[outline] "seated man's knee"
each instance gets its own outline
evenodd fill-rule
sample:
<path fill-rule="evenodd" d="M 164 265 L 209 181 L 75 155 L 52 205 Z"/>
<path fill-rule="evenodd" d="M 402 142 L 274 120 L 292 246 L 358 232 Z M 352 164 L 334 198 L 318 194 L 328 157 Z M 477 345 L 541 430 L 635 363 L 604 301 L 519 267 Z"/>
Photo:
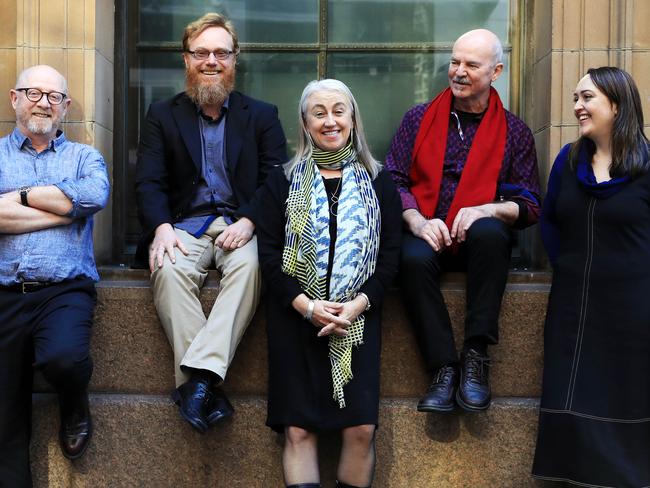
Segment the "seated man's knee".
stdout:
<path fill-rule="evenodd" d="M 62 351 L 52 352 L 44 359 L 40 363 L 44 378 L 51 384 L 60 388 L 73 389 L 85 389 L 91 377 L 93 366 L 92 360 L 88 354 L 82 355 L 75 351 L 63 350 Z"/>
<path fill-rule="evenodd" d="M 410 237 L 404 240 L 401 252 L 400 272 L 412 277 L 414 273 L 420 274 L 424 268 L 435 271 L 438 269 L 437 262 L 438 262 L 436 253 L 429 245 L 426 241 L 414 237 Z"/>
<path fill-rule="evenodd" d="M 313 442 L 315 439 L 315 434 L 304 429 L 299 427 L 294 426 L 290 426 L 285 429 L 285 438 L 287 443 L 293 446 L 300 446 L 309 443 Z"/>
<path fill-rule="evenodd" d="M 244 273 L 249 276 L 254 277 L 260 275 L 260 268 L 257 256 L 252 259 L 248 259 L 244 261 L 239 264 L 239 269 Z"/>
<path fill-rule="evenodd" d="M 233 282 L 238 282 L 254 284 L 255 283 L 261 283 L 261 269 L 256 255 L 250 255 L 246 258 L 242 258 L 243 255 L 228 263 L 223 270 L 223 280 L 222 284 Z"/>
<path fill-rule="evenodd" d="M 201 286 L 202 278 L 186 267 L 166 261 L 163 267 L 156 269 L 151 276 L 151 283 L 154 293 L 183 293 L 189 289 L 193 289 L 195 285 Z"/>
<path fill-rule="evenodd" d="M 371 446 L 374 441 L 375 433 L 376 429 L 375 425 L 369 424 L 361 425 L 351 427 L 344 429 L 343 434 L 344 440 L 346 443 L 350 443 L 361 446 Z"/>
<path fill-rule="evenodd" d="M 479 244 L 487 246 L 510 245 L 511 233 L 509 226 L 499 219 L 491 217 L 487 217 L 476 220 L 469 229 L 467 235 L 467 242 L 470 244 Z"/>
<path fill-rule="evenodd" d="M 159 284 L 165 284 L 172 280 L 176 280 L 180 277 L 184 276 L 186 273 L 181 266 L 172 263 L 167 259 L 165 259 L 164 265 L 161 267 L 155 269 L 151 276 L 152 282 L 156 282 Z"/>

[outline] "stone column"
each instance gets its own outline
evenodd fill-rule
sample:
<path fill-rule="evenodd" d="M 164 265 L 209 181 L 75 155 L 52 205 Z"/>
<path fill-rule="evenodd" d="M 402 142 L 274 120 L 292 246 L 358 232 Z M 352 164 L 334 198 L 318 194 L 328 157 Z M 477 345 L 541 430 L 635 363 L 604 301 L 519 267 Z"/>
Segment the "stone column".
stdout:
<path fill-rule="evenodd" d="M 524 0 L 527 30 L 530 34 L 525 47 L 525 70 L 529 75 L 523 98 L 535 136 L 542 184 L 545 188 L 553 161 L 562 146 L 578 138 L 578 125 L 573 112 L 573 92 L 578 81 L 589 68 L 607 65 L 617 66 L 629 72 L 634 78 L 640 90 L 646 118 L 646 132 L 650 116 L 650 30 L 646 27 L 650 16 L 650 2 L 646 0 Z M 542 257 L 544 253 L 539 246 L 533 254 Z"/>
<path fill-rule="evenodd" d="M 17 74 L 27 67 L 37 64 L 48 64 L 60 71 L 68 79 L 69 95 L 72 100 L 63 129 L 69 139 L 95 146 L 103 155 L 107 164 L 110 178 L 112 183 L 113 154 L 114 9 L 114 0 L 0 0 L 0 97 L 6 97 L 0 104 L 0 134 L 5 135 L 13 129 L 15 117 L 8 100 L 8 92 L 14 85 Z M 95 249 L 98 263 L 106 262 L 111 258 L 112 238 L 112 198 L 107 207 L 95 217 Z"/>
<path fill-rule="evenodd" d="M 650 16 L 650 3 L 646 0 L 528 0 L 527 7 L 532 13 L 532 37 L 529 51 L 532 61 L 532 86 L 526 97 L 527 108 L 531 111 L 540 164 L 541 177 L 545 184 L 554 158 L 563 145 L 576 139 L 578 135 L 578 125 L 573 112 L 573 92 L 578 81 L 589 68 L 607 65 L 617 66 L 629 72 L 634 78 L 640 90 L 646 118 L 646 129 L 650 112 L 650 30 L 646 27 Z"/>

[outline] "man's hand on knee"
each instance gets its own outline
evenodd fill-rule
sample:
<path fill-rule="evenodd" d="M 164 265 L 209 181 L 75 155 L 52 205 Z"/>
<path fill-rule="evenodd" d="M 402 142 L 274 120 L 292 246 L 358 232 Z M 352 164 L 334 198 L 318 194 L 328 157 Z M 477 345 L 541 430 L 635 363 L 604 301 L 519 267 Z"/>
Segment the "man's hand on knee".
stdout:
<path fill-rule="evenodd" d="M 451 237 L 459 242 L 464 242 L 467 237 L 467 232 L 474 222 L 482 218 L 490 217 L 499 219 L 509 225 L 511 225 L 516 221 L 519 214 L 519 207 L 514 201 L 505 201 L 501 202 L 490 203 L 478 206 L 462 208 L 457 214 L 452 225 L 451 233 Z"/>
<path fill-rule="evenodd" d="M 493 204 L 487 204 L 473 207 L 466 207 L 459 210 L 452 225 L 451 234 L 452 239 L 454 239 L 458 242 L 464 242 L 467 237 L 467 232 L 473 223 L 480 218 L 490 217 L 494 217 L 494 213 Z"/>
<path fill-rule="evenodd" d="M 243 217 L 237 221 L 230 225 L 219 235 L 215 241 L 215 245 L 225 250 L 232 250 L 243 247 L 252 237 L 255 227 L 254 223 L 250 219 Z"/>
<path fill-rule="evenodd" d="M 159 225 L 156 229 L 154 238 L 149 249 L 149 268 L 152 273 L 158 267 L 162 267 L 164 260 L 164 254 L 167 253 L 171 262 L 174 264 L 176 260 L 175 252 L 174 248 L 177 247 L 184 255 L 188 255 L 188 252 L 182 241 L 179 239 L 172 225 L 168 223 L 164 223 Z"/>
<path fill-rule="evenodd" d="M 450 234 L 445 222 L 440 219 L 434 219 L 428 220 L 415 209 L 409 209 L 403 212 L 403 217 L 406 222 L 409 229 L 414 236 L 424 240 L 437 252 L 442 251 L 452 243 Z"/>

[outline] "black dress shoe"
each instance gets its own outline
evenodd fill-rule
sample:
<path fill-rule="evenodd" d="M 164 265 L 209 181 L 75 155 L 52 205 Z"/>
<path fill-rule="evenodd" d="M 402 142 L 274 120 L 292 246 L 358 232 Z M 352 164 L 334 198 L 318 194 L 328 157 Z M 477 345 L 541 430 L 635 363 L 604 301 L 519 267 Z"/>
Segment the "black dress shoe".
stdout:
<path fill-rule="evenodd" d="M 452 365 L 445 365 L 438 370 L 429 386 L 425 395 L 419 402 L 416 409 L 421 412 L 452 412 L 455 406 L 454 399 L 456 392 L 458 381 L 458 377 L 457 368 Z"/>
<path fill-rule="evenodd" d="M 173 391 L 171 396 L 173 401 L 179 406 L 179 411 L 182 417 L 195 429 L 201 433 L 205 433 L 208 427 L 208 423 L 206 417 L 206 409 L 211 398 L 211 394 L 207 381 L 191 379 Z"/>
<path fill-rule="evenodd" d="M 87 391 L 76 395 L 74 398 L 61 398 L 61 422 L 59 434 L 60 443 L 63 455 L 67 458 L 73 460 L 81 457 L 87 448 L 92 435 L 92 420 L 90 414 Z"/>
<path fill-rule="evenodd" d="M 489 382 L 489 369 L 490 361 L 489 356 L 481 354 L 474 349 L 470 349 L 461 354 L 461 375 L 460 384 L 456 396 L 457 403 L 465 410 L 470 411 L 481 411 L 485 410 L 489 407 L 491 399 L 491 392 Z"/>
<path fill-rule="evenodd" d="M 227 418 L 233 415 L 234 409 L 224 392 L 220 387 L 211 387 L 211 396 L 206 408 L 207 416 L 207 421 L 209 425 L 213 425 L 219 421 Z"/>

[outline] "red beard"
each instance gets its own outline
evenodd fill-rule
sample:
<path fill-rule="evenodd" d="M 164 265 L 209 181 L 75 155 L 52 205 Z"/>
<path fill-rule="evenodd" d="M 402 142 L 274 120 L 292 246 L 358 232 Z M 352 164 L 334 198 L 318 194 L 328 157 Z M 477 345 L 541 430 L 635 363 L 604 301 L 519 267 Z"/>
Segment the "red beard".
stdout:
<path fill-rule="evenodd" d="M 235 75 L 235 68 L 222 70 L 221 75 L 216 77 L 214 81 L 202 79 L 199 69 L 194 68 L 186 68 L 186 92 L 190 98 L 199 106 L 210 105 L 222 105 L 234 89 Z"/>

